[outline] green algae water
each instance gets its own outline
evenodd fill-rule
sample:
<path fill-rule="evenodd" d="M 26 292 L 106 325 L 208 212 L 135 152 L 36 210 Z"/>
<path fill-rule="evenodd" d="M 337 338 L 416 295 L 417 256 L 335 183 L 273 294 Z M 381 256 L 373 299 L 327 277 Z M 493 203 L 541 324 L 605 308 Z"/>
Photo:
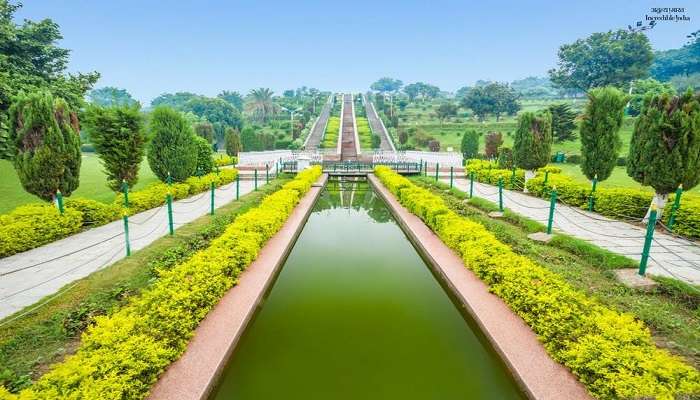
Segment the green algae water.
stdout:
<path fill-rule="evenodd" d="M 345 182 L 341 191 L 338 184 L 330 183 L 320 198 L 278 277 L 241 339 L 221 377 L 218 387 L 211 397 L 216 400 L 345 399 L 524 399 L 503 365 L 474 327 L 468 323 L 393 219 L 387 207 L 366 184 Z"/>

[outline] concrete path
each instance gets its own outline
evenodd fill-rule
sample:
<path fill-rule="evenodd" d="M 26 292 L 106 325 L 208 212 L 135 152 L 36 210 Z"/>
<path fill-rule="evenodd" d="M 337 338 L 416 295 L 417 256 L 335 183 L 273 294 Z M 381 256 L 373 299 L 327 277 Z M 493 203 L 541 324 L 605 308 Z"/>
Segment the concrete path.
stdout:
<path fill-rule="evenodd" d="M 331 110 L 331 102 L 329 99 L 324 105 L 319 115 L 318 119 L 312 128 L 311 132 L 310 132 L 305 145 L 305 149 L 309 150 L 318 148 L 322 140 L 324 135 Z"/>
<path fill-rule="evenodd" d="M 379 117 L 371 101 L 369 101 L 368 97 L 364 95 L 364 100 L 366 115 L 372 131 L 376 134 L 378 134 L 381 140 L 380 149 L 387 151 L 396 151 L 393 143 L 383 123 Z"/>
<path fill-rule="evenodd" d="M 3 318 L 39 301 L 43 298 L 58 292 L 62 287 L 116 262 L 126 257 L 123 221 L 119 220 L 100 227 L 94 228 L 31 250 L 5 258 L 0 259 L 0 318 Z M 134 215 L 129 219 L 130 243 L 132 252 L 143 248 L 168 233 L 167 207 L 163 206 Z M 175 229 L 196 219 L 210 212 L 210 191 L 199 194 L 173 203 L 173 220 Z M 236 186 L 235 182 L 215 190 L 215 209 L 235 200 L 236 195 Z M 252 192 L 255 183 L 248 180 L 240 180 L 240 195 Z M 264 175 L 259 184 L 264 186 Z"/>
<path fill-rule="evenodd" d="M 343 94 L 343 100 L 344 104 L 343 107 L 341 124 L 342 126 L 342 134 L 339 140 L 341 140 L 341 160 L 356 160 L 358 153 L 358 145 L 356 142 L 357 135 L 354 117 L 354 102 L 351 94 Z"/>
<path fill-rule="evenodd" d="M 558 202 L 553 220 L 554 229 L 589 242 L 601 247 L 636 260 L 640 260 L 646 232 L 644 227 L 610 219 L 595 213 L 588 212 L 576 207 L 570 207 Z M 694 284 L 700 284 L 700 245 L 685 239 L 656 231 L 654 235 L 647 270 L 648 274 L 673 277 Z M 521 193 L 517 191 L 504 190 L 503 201 L 504 207 L 536 221 L 547 224 L 549 212 L 549 201 Z M 498 204 L 498 188 L 495 186 L 474 182 L 474 196 L 483 198 Z M 455 186 L 468 193 L 470 184 L 467 179 L 459 178 L 455 180 Z M 449 178 L 440 178 L 443 182 L 449 183 Z"/>

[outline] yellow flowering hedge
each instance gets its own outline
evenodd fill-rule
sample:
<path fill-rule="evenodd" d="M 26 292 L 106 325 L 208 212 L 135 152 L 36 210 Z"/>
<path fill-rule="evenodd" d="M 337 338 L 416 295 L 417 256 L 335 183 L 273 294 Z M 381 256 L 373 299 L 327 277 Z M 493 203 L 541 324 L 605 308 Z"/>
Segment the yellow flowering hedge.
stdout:
<path fill-rule="evenodd" d="M 385 167 L 376 167 L 375 174 L 407 209 L 421 218 L 447 245 L 461 256 L 465 264 L 490 286 L 490 291 L 500 297 L 531 327 L 552 357 L 569 368 L 595 397 L 602 399 L 626 399 L 649 398 L 670 400 L 683 395 L 700 394 L 700 373 L 680 358 L 656 347 L 647 327 L 631 315 L 612 310 L 569 285 L 563 278 L 523 256 L 517 254 L 508 246 L 500 242 L 483 225 L 462 217 L 450 210 L 441 198 L 416 185 Z"/>
<path fill-rule="evenodd" d="M 80 345 L 75 354 L 55 365 L 33 385 L 17 394 L 11 394 L 0 387 L 0 400 L 61 399 L 140 399 L 146 397 L 151 386 L 166 367 L 183 353 L 198 324 L 226 292 L 237 283 L 238 276 L 257 256 L 264 243 L 280 229 L 302 196 L 321 174 L 321 167 L 314 167 L 298 174 L 295 179 L 264 199 L 258 206 L 237 217 L 219 238 L 212 241 L 209 247 L 196 253 L 189 259 L 168 270 L 158 271 L 159 277 L 151 286 L 111 315 L 95 317 L 95 324 L 82 334 Z"/>
<path fill-rule="evenodd" d="M 121 218 L 125 211 L 129 214 L 135 214 L 164 204 L 169 191 L 175 200 L 208 190 L 212 181 L 218 187 L 235 181 L 238 174 L 237 169 L 222 169 L 218 174 L 212 173 L 198 177 L 190 177 L 183 183 L 174 183 L 170 186 L 164 183 L 154 183 L 143 189 L 129 193 L 129 210 L 123 210 L 123 194 L 119 193 L 111 204 L 80 198 L 65 198 L 65 213 L 61 216 L 56 207 L 50 204 L 31 204 L 18 207 L 9 213 L 0 216 L 0 258 L 29 250 L 76 233 L 84 229 L 103 225 Z"/>
<path fill-rule="evenodd" d="M 223 166 L 233 165 L 237 164 L 237 159 L 238 158 L 227 155 L 222 154 L 215 158 L 214 161 L 215 165 L 220 167 Z"/>

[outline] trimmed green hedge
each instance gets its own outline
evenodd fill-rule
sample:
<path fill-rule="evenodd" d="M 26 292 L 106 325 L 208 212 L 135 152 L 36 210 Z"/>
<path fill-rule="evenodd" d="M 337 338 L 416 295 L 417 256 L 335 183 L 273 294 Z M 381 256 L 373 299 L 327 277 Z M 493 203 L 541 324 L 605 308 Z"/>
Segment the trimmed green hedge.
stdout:
<path fill-rule="evenodd" d="M 230 156 L 222 154 L 217 157 L 214 160 L 215 165 L 220 167 L 225 166 L 232 165 L 236 165 L 237 163 L 237 158 L 235 157 Z"/>
<path fill-rule="evenodd" d="M 652 192 L 639 189 L 627 188 L 602 188 L 598 187 L 594 196 L 595 211 L 608 217 L 620 219 L 642 219 L 646 213 L 653 196 Z M 540 197 L 548 197 L 552 188 L 556 187 L 558 198 L 567 204 L 576 207 L 587 208 L 591 189 L 590 185 L 581 183 L 567 176 L 560 174 L 562 169 L 552 166 L 548 166 L 538 170 L 537 176 L 527 181 L 527 189 L 533 195 Z M 700 198 L 694 195 L 684 194 L 677 212 L 673 229 L 674 233 L 691 238 L 700 238 Z M 505 188 L 510 189 L 510 178 L 513 170 L 498 169 L 496 163 L 490 161 L 473 159 L 467 161 L 465 169 L 468 177 L 470 172 L 474 172 L 475 181 L 497 185 L 499 178 L 503 178 Z M 675 195 L 671 194 L 663 213 L 662 222 L 667 223 L 670 217 Z M 516 188 L 522 186 L 524 171 L 517 169 L 516 174 Z M 544 183 L 545 171 L 549 171 L 546 186 Z"/>
<path fill-rule="evenodd" d="M 324 137 L 320 145 L 321 148 L 336 148 L 337 144 L 340 126 L 340 118 L 335 116 L 331 116 L 328 120 Z"/>
<path fill-rule="evenodd" d="M 123 194 L 119 193 L 112 204 L 81 198 L 66 198 L 65 211 L 61 216 L 55 206 L 50 204 L 31 204 L 19 207 L 7 214 L 0 215 L 0 258 L 29 250 L 76 233 L 84 229 L 100 226 L 119 219 L 125 212 L 132 215 L 164 204 L 167 193 L 171 192 L 175 200 L 208 190 L 212 181 L 218 187 L 235 181 L 238 173 L 237 169 L 222 169 L 219 174 L 213 173 L 198 177 L 190 177 L 183 183 L 175 183 L 170 186 L 163 183 L 155 183 L 141 190 L 129 193 L 129 210 L 123 209 Z"/>
<path fill-rule="evenodd" d="M 508 246 L 498 241 L 495 236 L 480 224 L 462 217 L 450 210 L 441 198 L 416 185 L 385 167 L 376 167 L 375 173 L 383 183 L 407 209 L 421 218 L 447 245 L 461 256 L 465 264 L 490 286 L 490 291 L 500 297 L 531 327 L 552 357 L 569 368 L 595 397 L 603 399 L 651 398 L 672 400 L 675 396 L 700 394 L 700 373 L 680 358 L 656 347 L 647 327 L 631 315 L 618 312 L 605 306 L 569 285 L 563 278 L 523 256 L 517 254 Z"/>
<path fill-rule="evenodd" d="M 152 286 L 133 298 L 123 307 L 110 315 L 95 317 L 95 323 L 81 336 L 81 343 L 75 354 L 55 365 L 32 386 L 15 395 L 0 387 L 0 399 L 140 399 L 146 397 L 151 386 L 168 365 L 183 353 L 196 327 L 227 291 L 237 283 L 238 276 L 257 256 L 264 243 L 280 229 L 302 196 L 322 173 L 320 167 L 314 167 L 298 174 L 294 180 L 264 199 L 259 206 L 239 215 L 220 237 L 212 241 L 209 247 L 196 253 L 192 257 L 169 270 L 159 271 L 159 276 Z"/>

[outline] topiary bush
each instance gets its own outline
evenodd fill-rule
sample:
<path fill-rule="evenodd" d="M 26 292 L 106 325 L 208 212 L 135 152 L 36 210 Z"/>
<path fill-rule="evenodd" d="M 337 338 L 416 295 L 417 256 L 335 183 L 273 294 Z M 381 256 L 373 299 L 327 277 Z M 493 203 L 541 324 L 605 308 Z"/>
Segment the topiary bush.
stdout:
<path fill-rule="evenodd" d="M 545 166 L 549 163 L 551 150 L 552 139 L 551 114 L 547 111 L 542 111 L 537 113 L 529 112 L 522 113 L 518 118 L 518 125 L 515 136 L 513 154 L 516 167 L 528 170 L 535 170 Z"/>
<path fill-rule="evenodd" d="M 198 153 L 194 133 L 190 125 L 180 112 L 168 107 L 160 106 L 151 113 L 149 127 L 149 133 L 151 137 L 148 150 L 148 161 L 151 169 L 161 181 L 166 182 L 169 174 L 174 182 L 181 182 L 194 174 L 197 166 L 197 157 Z"/>

